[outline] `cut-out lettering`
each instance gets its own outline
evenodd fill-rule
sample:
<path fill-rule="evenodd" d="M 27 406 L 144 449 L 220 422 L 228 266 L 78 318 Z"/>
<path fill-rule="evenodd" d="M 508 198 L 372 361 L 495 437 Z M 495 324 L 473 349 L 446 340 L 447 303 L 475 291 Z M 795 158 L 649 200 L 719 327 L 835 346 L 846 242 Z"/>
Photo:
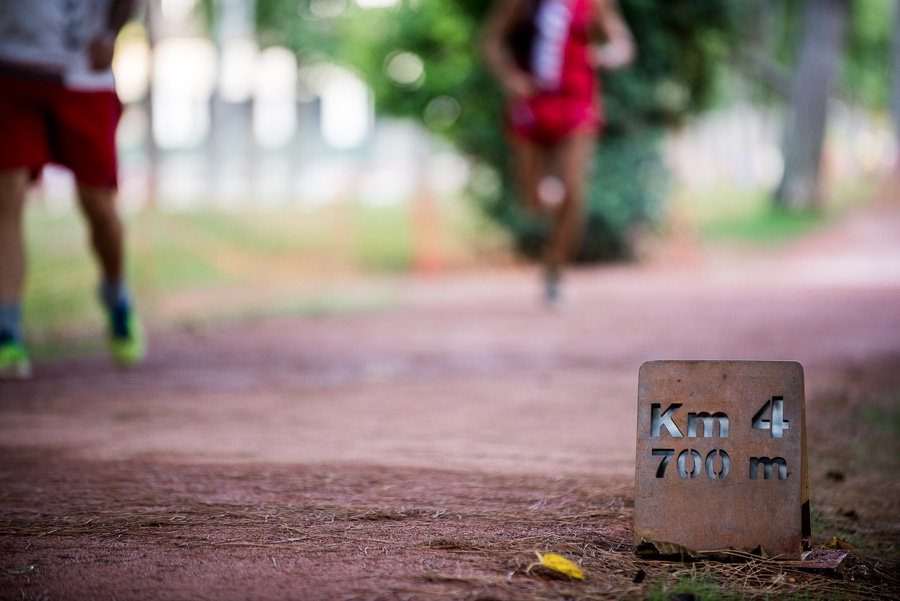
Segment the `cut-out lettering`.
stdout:
<path fill-rule="evenodd" d="M 714 479 L 720 479 L 725 477 L 730 471 L 730 457 L 724 450 L 718 449 L 714 449 L 706 455 L 705 465 L 706 471 L 709 478 Z M 720 471 L 716 471 L 714 462 L 717 455 L 721 458 L 722 468 Z"/>
<path fill-rule="evenodd" d="M 656 471 L 656 478 L 663 478 L 665 474 L 666 468 L 669 462 L 674 455 L 674 449 L 652 449 L 652 456 L 661 456 L 663 457 Z"/>
<path fill-rule="evenodd" d="M 785 459 L 781 457 L 770 458 L 768 457 L 750 457 L 749 474 L 750 479 L 758 479 L 759 465 L 763 465 L 763 479 L 772 479 L 773 475 L 773 466 L 778 465 L 778 480 L 784 480 L 788 478 L 787 463 Z"/>
<path fill-rule="evenodd" d="M 665 426 L 670 436 L 679 438 L 684 436 L 672 420 L 673 415 L 683 404 L 671 404 L 665 411 L 661 413 L 661 405 L 657 403 L 651 404 L 651 437 L 660 437 L 661 426 Z"/>
<path fill-rule="evenodd" d="M 694 478 L 701 473 L 702 460 L 700 454 L 696 450 L 690 449 L 691 450 L 686 449 L 679 454 L 677 461 L 677 468 L 680 476 L 684 478 Z M 690 455 L 692 464 L 690 472 L 687 471 L 686 460 Z"/>
<path fill-rule="evenodd" d="M 722 412 L 718 412 L 711 414 L 705 411 L 697 413 L 688 413 L 687 437 L 698 437 L 697 430 L 698 421 L 702 425 L 703 437 L 708 438 L 714 436 L 714 424 L 718 424 L 719 437 L 727 438 L 729 433 L 729 420 L 726 414 Z"/>
<path fill-rule="evenodd" d="M 782 396 L 773 396 L 771 400 L 766 402 L 760 410 L 752 418 L 752 429 L 767 429 L 771 430 L 772 438 L 783 438 L 783 430 L 789 429 L 789 421 L 784 419 L 784 401 Z M 771 407 L 771 419 L 767 419 L 766 416 L 769 412 Z"/>
<path fill-rule="evenodd" d="M 721 449 L 713 449 L 703 459 L 698 451 L 691 449 L 684 449 L 677 455 L 676 468 L 679 475 L 686 479 L 692 479 L 700 475 L 704 470 L 710 479 L 723 479 L 730 471 L 730 457 L 727 452 Z M 656 479 L 665 477 L 667 466 L 675 455 L 675 449 L 651 449 L 652 455 L 662 458 L 656 472 Z M 771 465 L 768 470 L 771 474 Z M 717 457 L 721 460 L 716 462 Z"/>

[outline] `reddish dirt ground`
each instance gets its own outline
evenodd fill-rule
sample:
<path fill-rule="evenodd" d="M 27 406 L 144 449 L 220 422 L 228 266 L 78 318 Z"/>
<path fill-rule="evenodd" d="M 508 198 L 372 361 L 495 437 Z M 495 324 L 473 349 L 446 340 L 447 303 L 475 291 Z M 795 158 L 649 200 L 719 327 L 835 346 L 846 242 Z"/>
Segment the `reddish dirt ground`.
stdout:
<path fill-rule="evenodd" d="M 115 371 L 102 356 L 40 362 L 33 380 L 0 384 L 0 599 L 591 599 L 642 598 L 685 571 L 679 564 L 635 559 L 631 536 L 638 367 L 648 359 L 797 360 L 805 369 L 815 543 L 846 536 L 862 548 L 853 582 L 774 569 L 764 586 L 743 573 L 746 596 L 785 596 L 810 590 L 866 598 L 898 599 L 895 564 L 900 528 L 900 452 L 895 429 L 900 407 L 900 204 L 883 201 L 803 240 L 768 250 L 700 252 L 689 263 L 664 260 L 577 270 L 567 283 L 571 297 L 561 312 L 542 307 L 532 269 L 502 269 L 398 282 L 400 307 L 363 315 L 271 319 L 190 329 L 152 331 L 152 354 L 145 366 L 130 372 Z M 537 551 L 562 553 L 588 570 L 587 582 L 574 582 L 527 569 Z M 726 587 L 735 587 L 727 572 L 703 566 Z"/>

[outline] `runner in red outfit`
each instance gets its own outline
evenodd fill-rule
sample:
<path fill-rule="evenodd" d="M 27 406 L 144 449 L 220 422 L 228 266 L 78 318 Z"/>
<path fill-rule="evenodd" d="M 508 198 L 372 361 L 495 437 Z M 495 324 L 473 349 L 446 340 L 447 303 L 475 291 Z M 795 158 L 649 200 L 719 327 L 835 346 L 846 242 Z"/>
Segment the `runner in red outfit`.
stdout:
<path fill-rule="evenodd" d="M 508 115 L 513 134 L 539 144 L 550 145 L 557 143 L 577 129 L 585 133 L 596 133 L 601 123 L 598 83 L 589 60 L 590 39 L 589 34 L 591 10 L 590 0 L 572 0 L 568 3 L 557 1 L 529 2 L 529 19 L 518 26 L 525 30 L 513 36 L 522 47 L 515 49 L 516 66 L 533 77 L 538 91 L 531 97 L 511 100 Z"/>
<path fill-rule="evenodd" d="M 618 69 L 634 60 L 635 48 L 631 34 L 621 17 L 615 0 L 497 0 L 488 17 L 484 32 L 484 52 L 488 63 L 502 84 L 507 96 L 508 144 L 521 196 L 530 209 L 550 216 L 551 228 L 544 255 L 547 301 L 554 305 L 559 301 L 560 268 L 570 260 L 580 241 L 586 178 L 596 136 L 603 124 L 603 111 L 596 69 Z M 602 44 L 591 43 L 595 35 L 606 39 Z"/>
<path fill-rule="evenodd" d="M 115 362 L 126 367 L 143 361 L 145 349 L 140 327 L 124 278 L 124 242 L 122 228 L 115 206 L 116 166 L 115 130 L 122 109 L 115 92 L 111 66 L 116 36 L 133 11 L 135 0 L 1 0 L 0 5 L 0 377 L 29 377 L 31 367 L 24 343 L 21 302 L 25 277 L 25 254 L 22 223 L 27 189 L 45 163 L 56 162 L 72 170 L 78 183 L 78 199 L 89 226 L 92 246 L 101 268 L 100 297 L 107 314 L 110 351 Z"/>

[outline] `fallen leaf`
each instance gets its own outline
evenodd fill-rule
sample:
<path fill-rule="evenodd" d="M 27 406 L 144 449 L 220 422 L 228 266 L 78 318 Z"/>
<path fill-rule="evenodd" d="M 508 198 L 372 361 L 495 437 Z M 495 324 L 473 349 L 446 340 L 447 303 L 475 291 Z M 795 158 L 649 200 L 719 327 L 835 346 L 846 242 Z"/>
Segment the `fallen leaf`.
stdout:
<path fill-rule="evenodd" d="M 824 549 L 843 550 L 856 548 L 853 544 L 846 541 L 841 538 L 837 537 L 832 537 L 831 541 L 820 547 Z"/>
<path fill-rule="evenodd" d="M 578 566 L 569 560 L 557 554 L 541 554 L 536 552 L 538 562 L 529 566 L 526 570 L 527 574 L 533 568 L 538 566 L 546 568 L 550 570 L 579 580 L 584 580 L 584 574 Z"/>

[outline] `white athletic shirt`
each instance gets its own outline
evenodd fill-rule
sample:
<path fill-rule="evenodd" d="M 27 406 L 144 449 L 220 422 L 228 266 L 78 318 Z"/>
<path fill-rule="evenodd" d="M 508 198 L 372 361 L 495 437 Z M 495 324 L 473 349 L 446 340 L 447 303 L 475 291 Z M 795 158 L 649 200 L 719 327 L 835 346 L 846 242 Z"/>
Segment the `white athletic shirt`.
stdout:
<path fill-rule="evenodd" d="M 88 47 L 91 41 L 105 31 L 112 0 L 0 0 L 0 61 L 14 64 L 28 70 L 61 74 L 65 87 L 78 90 L 114 90 L 114 82 L 111 69 L 96 72 L 90 66 Z"/>
<path fill-rule="evenodd" d="M 540 88 L 545 91 L 552 91 L 558 89 L 561 80 L 565 49 L 573 16 L 570 4 L 567 0 L 545 0 L 540 4 L 535 20 L 536 36 L 532 49 L 531 62 L 532 72 Z"/>

